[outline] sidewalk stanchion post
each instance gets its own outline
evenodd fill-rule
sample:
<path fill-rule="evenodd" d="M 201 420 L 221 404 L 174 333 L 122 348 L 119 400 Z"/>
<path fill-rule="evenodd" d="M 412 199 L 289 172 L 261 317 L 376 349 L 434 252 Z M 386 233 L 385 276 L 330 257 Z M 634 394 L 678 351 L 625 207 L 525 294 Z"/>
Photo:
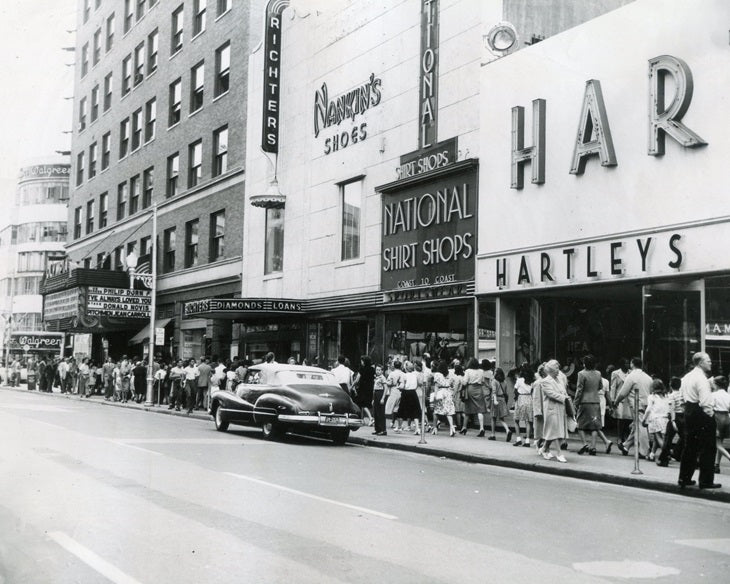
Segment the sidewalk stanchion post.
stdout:
<path fill-rule="evenodd" d="M 427 388 L 426 388 L 425 383 L 422 388 L 421 403 L 421 415 L 420 438 L 418 444 L 427 444 L 425 437 L 425 426 L 426 422 L 425 411 L 425 396 Z"/>
<path fill-rule="evenodd" d="M 639 391 L 637 387 L 634 387 L 634 451 L 634 468 L 631 474 L 638 475 L 644 474 L 639 468 L 640 440 L 640 432 L 639 409 Z"/>

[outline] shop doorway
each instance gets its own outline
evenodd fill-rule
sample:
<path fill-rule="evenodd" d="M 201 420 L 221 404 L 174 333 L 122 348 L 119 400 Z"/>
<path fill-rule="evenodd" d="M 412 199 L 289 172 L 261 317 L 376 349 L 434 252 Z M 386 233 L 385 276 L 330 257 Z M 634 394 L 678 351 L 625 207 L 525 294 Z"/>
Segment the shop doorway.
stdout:
<path fill-rule="evenodd" d="M 644 337 L 643 341 L 645 369 L 667 381 L 672 376 L 682 377 L 691 366 L 692 355 L 702 348 L 702 281 L 645 285 L 643 289 Z"/>

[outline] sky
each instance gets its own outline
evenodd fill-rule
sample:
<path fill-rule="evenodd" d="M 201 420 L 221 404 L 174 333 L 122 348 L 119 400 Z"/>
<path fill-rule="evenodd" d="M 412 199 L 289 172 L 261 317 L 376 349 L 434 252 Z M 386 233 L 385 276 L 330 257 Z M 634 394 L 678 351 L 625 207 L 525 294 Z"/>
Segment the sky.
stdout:
<path fill-rule="evenodd" d="M 63 98 L 73 96 L 73 68 L 65 65 L 74 63 L 74 53 L 61 48 L 75 46 L 76 0 L 0 0 L 0 77 L 3 81 L 0 88 L 0 202 L 11 201 L 20 167 L 37 162 L 40 157 L 57 156 L 55 150 L 70 150 L 71 135 L 61 133 L 71 129 L 72 100 Z"/>

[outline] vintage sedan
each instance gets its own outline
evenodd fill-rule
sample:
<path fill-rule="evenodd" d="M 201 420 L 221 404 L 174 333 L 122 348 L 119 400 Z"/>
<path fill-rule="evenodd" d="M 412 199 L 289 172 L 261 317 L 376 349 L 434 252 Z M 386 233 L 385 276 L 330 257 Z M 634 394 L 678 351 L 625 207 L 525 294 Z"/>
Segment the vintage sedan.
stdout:
<path fill-rule="evenodd" d="M 353 402 L 347 392 L 343 390 L 329 371 L 314 367 L 279 364 L 260 364 L 249 368 L 244 379 L 233 391 L 217 390 L 212 393 L 210 411 L 218 431 L 226 431 L 230 424 L 261 426 L 265 439 L 274 439 L 290 431 L 306 433 L 328 437 L 338 444 L 345 444 L 351 430 L 357 430 L 362 424 L 360 409 Z"/>

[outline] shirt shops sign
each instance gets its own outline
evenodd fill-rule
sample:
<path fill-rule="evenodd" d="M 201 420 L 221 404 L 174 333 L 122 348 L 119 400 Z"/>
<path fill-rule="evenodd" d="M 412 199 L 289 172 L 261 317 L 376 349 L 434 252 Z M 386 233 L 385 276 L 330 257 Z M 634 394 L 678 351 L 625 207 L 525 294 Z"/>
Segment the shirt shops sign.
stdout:
<path fill-rule="evenodd" d="M 470 169 L 443 175 L 426 182 L 420 182 L 383 195 L 383 224 L 381 266 L 381 290 L 397 290 L 424 286 L 447 285 L 471 280 L 474 276 L 474 257 L 476 252 L 477 176 L 475 170 Z"/>

